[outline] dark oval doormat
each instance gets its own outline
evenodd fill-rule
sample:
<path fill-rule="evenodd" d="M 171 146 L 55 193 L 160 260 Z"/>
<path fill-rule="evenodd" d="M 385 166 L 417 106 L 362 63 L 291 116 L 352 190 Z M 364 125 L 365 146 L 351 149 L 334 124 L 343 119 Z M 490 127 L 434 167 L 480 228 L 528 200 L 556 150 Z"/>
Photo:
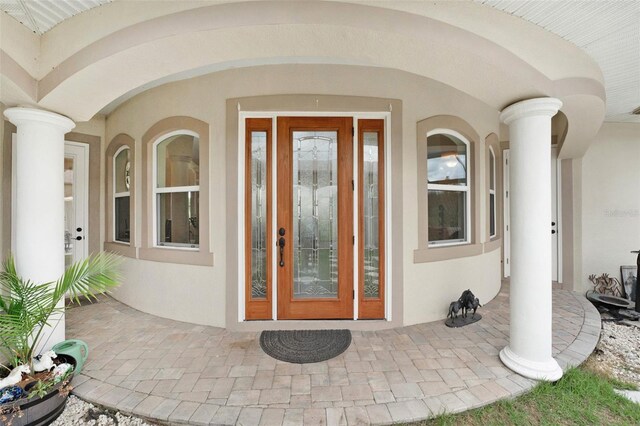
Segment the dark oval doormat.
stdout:
<path fill-rule="evenodd" d="M 265 353 L 276 359 L 292 363 L 312 363 L 324 361 L 335 357 L 344 352 L 351 345 L 351 332 L 345 329 L 343 330 L 291 330 L 263 331 L 260 336 L 260 344 Z"/>

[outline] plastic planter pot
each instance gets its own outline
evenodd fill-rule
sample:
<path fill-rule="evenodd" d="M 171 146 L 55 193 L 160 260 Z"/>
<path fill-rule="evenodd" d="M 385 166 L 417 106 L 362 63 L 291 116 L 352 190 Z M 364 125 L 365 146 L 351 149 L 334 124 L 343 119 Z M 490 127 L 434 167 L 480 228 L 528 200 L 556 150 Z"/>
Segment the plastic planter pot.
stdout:
<path fill-rule="evenodd" d="M 41 397 L 36 396 L 29 399 L 25 397 L 12 402 L 0 405 L 0 426 L 43 426 L 48 425 L 54 421 L 63 411 L 65 407 L 69 392 L 69 385 L 73 377 L 73 372 L 68 378 L 52 387 L 47 394 Z M 75 366 L 75 361 L 71 356 L 59 355 L 58 358 Z M 29 390 L 29 386 L 27 386 L 27 391 Z"/>

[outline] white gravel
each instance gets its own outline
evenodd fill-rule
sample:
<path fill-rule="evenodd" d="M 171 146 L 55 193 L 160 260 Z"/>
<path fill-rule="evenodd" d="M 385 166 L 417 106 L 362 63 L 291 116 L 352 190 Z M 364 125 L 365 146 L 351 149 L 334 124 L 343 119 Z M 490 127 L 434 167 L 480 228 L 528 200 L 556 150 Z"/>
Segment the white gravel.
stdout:
<path fill-rule="evenodd" d="M 72 395 L 67 399 L 67 405 L 64 411 L 51 426 L 119 426 L 123 425 L 140 426 L 153 426 L 139 418 L 131 417 L 109 411 L 99 408 Z"/>
<path fill-rule="evenodd" d="M 617 324 L 613 322 L 603 322 L 603 327 L 601 335 L 601 339 L 594 354 L 599 366 L 606 370 L 619 380 L 632 383 L 640 386 L 640 327 L 635 325 Z"/>

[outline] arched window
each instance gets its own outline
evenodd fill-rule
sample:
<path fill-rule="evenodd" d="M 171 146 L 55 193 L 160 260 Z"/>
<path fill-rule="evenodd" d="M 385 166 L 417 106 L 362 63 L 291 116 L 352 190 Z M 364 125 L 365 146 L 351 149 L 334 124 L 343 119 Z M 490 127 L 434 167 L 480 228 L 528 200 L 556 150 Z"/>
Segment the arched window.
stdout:
<path fill-rule="evenodd" d="M 105 236 L 104 249 L 125 256 L 133 258 L 137 257 L 136 238 L 136 228 L 135 201 L 137 194 L 135 183 L 135 142 L 132 137 L 121 132 L 111 140 L 105 152 L 106 183 L 105 187 L 106 193 Z"/>
<path fill-rule="evenodd" d="M 162 119 L 149 128 L 142 137 L 142 190 L 143 194 L 141 244 L 138 254 L 140 259 L 165 262 L 209 266 L 213 266 L 213 255 L 210 251 L 209 214 L 209 124 L 191 117 L 181 116 L 174 116 Z"/>
<path fill-rule="evenodd" d="M 469 141 L 459 133 L 448 129 L 435 129 L 427 134 L 427 168 L 428 242 L 430 246 L 469 243 L 471 234 L 470 225 L 470 200 L 471 176 L 469 168 L 470 163 L 469 154 Z"/>
<path fill-rule="evenodd" d="M 113 241 L 118 242 L 130 243 L 131 239 L 131 228 L 130 205 L 131 195 L 130 191 L 131 181 L 131 149 L 127 146 L 121 146 L 116 152 L 113 159 L 113 229 Z"/>
<path fill-rule="evenodd" d="M 156 246 L 166 246 L 190 248 L 199 248 L 199 236 L 200 174 L 199 134 L 186 130 L 179 130 L 163 136 L 154 143 L 153 152 L 153 162 L 154 166 L 153 187 L 155 230 L 154 242 Z"/>
<path fill-rule="evenodd" d="M 496 237 L 497 233 L 497 224 L 496 215 L 497 209 L 496 186 L 496 159 L 495 154 L 493 148 L 489 145 L 489 237 L 492 238 Z"/>

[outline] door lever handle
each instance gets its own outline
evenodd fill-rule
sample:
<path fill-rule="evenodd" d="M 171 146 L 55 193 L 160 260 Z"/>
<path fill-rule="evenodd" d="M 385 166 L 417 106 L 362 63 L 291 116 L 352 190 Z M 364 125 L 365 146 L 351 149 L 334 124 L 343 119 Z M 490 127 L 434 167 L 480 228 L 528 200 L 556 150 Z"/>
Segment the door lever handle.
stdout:
<path fill-rule="evenodd" d="M 284 254 L 284 250 L 285 244 L 286 242 L 284 237 L 280 237 L 278 241 L 279 250 L 280 258 L 279 266 L 282 267 L 284 267 L 284 260 L 283 258 Z"/>

